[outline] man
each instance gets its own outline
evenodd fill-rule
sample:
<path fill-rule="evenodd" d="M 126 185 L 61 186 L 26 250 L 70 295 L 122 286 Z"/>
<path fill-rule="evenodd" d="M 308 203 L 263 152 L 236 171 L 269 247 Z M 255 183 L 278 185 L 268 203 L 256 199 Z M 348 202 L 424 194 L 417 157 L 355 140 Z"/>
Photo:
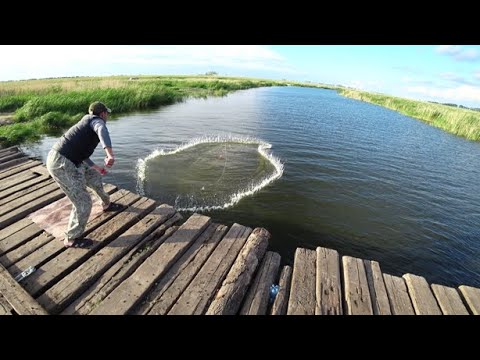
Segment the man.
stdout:
<path fill-rule="evenodd" d="M 104 211 L 116 210 L 122 206 L 111 203 L 109 195 L 104 190 L 101 176 L 107 173 L 105 167 L 96 165 L 90 158 L 99 142 L 106 153 L 105 165 L 110 168 L 115 161 L 110 138 L 106 123 L 108 116 L 112 111 L 101 102 L 97 101 L 91 104 L 89 108 L 89 114 L 85 115 L 80 121 L 69 129 L 53 146 L 48 155 L 46 165 L 50 174 L 73 204 L 64 241 L 64 247 L 89 247 L 93 243 L 91 239 L 82 238 L 92 207 L 92 201 L 86 186 L 91 188 L 100 197 Z"/>

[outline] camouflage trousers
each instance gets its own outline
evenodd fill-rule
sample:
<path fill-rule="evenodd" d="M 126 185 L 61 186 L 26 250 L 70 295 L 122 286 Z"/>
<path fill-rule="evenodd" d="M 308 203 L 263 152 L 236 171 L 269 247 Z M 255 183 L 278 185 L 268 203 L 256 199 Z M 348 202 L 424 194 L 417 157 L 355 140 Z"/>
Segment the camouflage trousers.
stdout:
<path fill-rule="evenodd" d="M 87 186 L 92 189 L 105 205 L 109 203 L 109 194 L 104 191 L 101 175 L 94 169 L 83 163 L 77 168 L 72 162 L 55 150 L 51 150 L 48 155 L 47 159 L 46 166 L 50 174 L 73 204 L 69 219 L 66 235 L 69 240 L 80 237 L 84 232 L 92 207 L 92 202 L 90 194 L 87 190 Z"/>

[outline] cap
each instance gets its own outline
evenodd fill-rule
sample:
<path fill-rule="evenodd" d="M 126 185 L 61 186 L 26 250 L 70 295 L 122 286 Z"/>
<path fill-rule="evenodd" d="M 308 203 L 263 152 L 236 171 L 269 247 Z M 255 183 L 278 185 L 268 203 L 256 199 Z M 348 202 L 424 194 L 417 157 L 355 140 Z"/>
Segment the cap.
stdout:
<path fill-rule="evenodd" d="M 106 111 L 109 113 L 111 113 L 111 109 L 107 108 L 105 104 L 101 102 L 97 101 L 96 101 L 89 105 L 89 113 L 91 114 L 98 115 L 102 112 Z"/>

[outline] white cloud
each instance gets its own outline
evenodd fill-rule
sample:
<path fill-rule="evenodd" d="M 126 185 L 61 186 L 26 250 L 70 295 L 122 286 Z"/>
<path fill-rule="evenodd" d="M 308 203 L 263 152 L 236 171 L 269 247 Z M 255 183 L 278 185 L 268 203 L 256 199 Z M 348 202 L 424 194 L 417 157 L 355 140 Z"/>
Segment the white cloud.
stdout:
<path fill-rule="evenodd" d="M 451 102 L 476 104 L 477 108 L 480 104 L 480 87 L 473 86 L 469 85 L 460 85 L 460 86 L 449 88 L 437 88 L 422 86 L 417 86 L 407 87 L 406 90 L 407 92 L 424 96 L 437 101 L 446 102 Z"/>
<path fill-rule="evenodd" d="M 57 76 L 93 75 L 104 74 L 142 74 L 147 67 L 158 69 L 156 74 L 162 74 L 166 67 L 184 68 L 186 74 L 191 67 L 205 66 L 214 71 L 216 67 L 230 68 L 241 70 L 258 70 L 285 73 L 296 73 L 297 71 L 281 56 L 267 47 L 256 45 L 189 45 L 185 46 L 177 45 L 124 45 L 120 46 L 108 45 L 38 45 L 34 46 L 14 45 L 1 46 L 0 47 L 0 80 L 52 77 Z"/>
<path fill-rule="evenodd" d="M 480 56 L 479 50 L 472 48 L 466 48 L 466 49 L 461 46 L 453 45 L 442 45 L 437 47 L 436 51 L 441 54 L 447 55 L 452 57 L 458 61 L 470 61 L 478 59 Z"/>

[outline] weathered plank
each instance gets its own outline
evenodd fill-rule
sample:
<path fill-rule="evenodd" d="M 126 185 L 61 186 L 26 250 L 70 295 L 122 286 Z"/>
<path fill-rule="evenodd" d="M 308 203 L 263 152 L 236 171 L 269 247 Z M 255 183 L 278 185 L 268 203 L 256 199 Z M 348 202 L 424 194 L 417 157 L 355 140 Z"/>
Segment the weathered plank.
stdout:
<path fill-rule="evenodd" d="M 23 172 L 29 169 L 42 165 L 42 163 L 38 161 L 33 160 L 29 160 L 16 166 L 12 167 L 8 169 L 0 170 L 0 180 L 2 180 Z"/>
<path fill-rule="evenodd" d="M 18 315 L 47 315 L 47 313 L 22 287 L 8 272 L 3 265 L 0 265 L 0 294 L 5 298 Z"/>
<path fill-rule="evenodd" d="M 1 145 L 0 148 L 0 154 L 2 154 L 8 152 L 18 152 L 19 150 L 17 146 L 13 146 L 6 148 L 1 148 Z"/>
<path fill-rule="evenodd" d="M 35 178 L 39 177 L 40 175 L 31 171 L 25 171 L 16 175 L 5 179 L 1 181 L 0 186 L 0 191 L 3 191 L 10 188 L 28 181 Z"/>
<path fill-rule="evenodd" d="M 430 287 L 425 278 L 417 275 L 408 273 L 403 275 L 404 280 L 405 279 L 408 291 L 415 311 L 417 315 L 441 315 L 442 313 L 430 288 Z"/>
<path fill-rule="evenodd" d="M 8 226 L 1 230 L 0 231 L 0 241 L 8 237 L 33 223 L 31 220 L 27 219 L 22 219 Z"/>
<path fill-rule="evenodd" d="M 433 292 L 442 311 L 444 315 L 469 315 L 467 308 L 464 305 L 458 292 L 455 288 L 448 287 L 436 284 L 432 284 L 431 287 Z"/>
<path fill-rule="evenodd" d="M 0 294 L 0 316 L 5 315 L 13 315 L 12 311 L 13 312 L 14 311 L 12 307 L 4 297 Z"/>
<path fill-rule="evenodd" d="M 295 252 L 294 264 L 292 276 L 292 282 L 287 311 L 287 315 L 315 315 L 316 299 L 316 293 L 315 289 L 316 283 L 316 253 L 315 251 L 302 248 L 297 248 Z"/>
<path fill-rule="evenodd" d="M 66 250 L 63 244 L 63 239 L 57 239 L 49 242 L 21 260 L 9 267 L 8 270 L 15 276 L 30 266 L 34 266 L 38 268 L 62 252 Z M 94 230 L 119 214 L 116 212 L 109 212 L 104 214 L 103 214 L 87 224 L 86 229 L 82 236 L 85 236 L 89 234 Z M 131 203 L 140 198 L 140 196 L 136 194 L 131 193 L 118 200 L 118 203 L 124 206 Z M 98 219 L 101 218 L 101 221 Z"/>
<path fill-rule="evenodd" d="M 134 273 L 114 290 L 93 310 L 91 314 L 127 314 L 145 294 L 151 287 L 157 279 L 165 273 L 207 227 L 211 220 L 208 216 L 193 214 L 173 235 L 160 245 L 158 249 L 138 267 Z"/>
<path fill-rule="evenodd" d="M 61 311 L 75 299 L 75 297 L 86 289 L 107 270 L 113 264 L 129 251 L 133 246 L 146 237 L 167 220 L 174 215 L 175 211 L 173 207 L 165 205 L 157 208 L 136 224 L 110 243 L 110 246 L 103 248 L 93 256 L 88 259 L 72 272 L 66 276 L 44 293 L 37 300 L 49 313 L 55 314 Z"/>
<path fill-rule="evenodd" d="M 39 228 L 36 224 L 32 223 L 31 224 L 17 232 L 4 239 L 0 240 L 0 255 L 2 255 L 9 251 L 10 251 L 23 244 L 43 232 L 43 229 Z"/>
<path fill-rule="evenodd" d="M 15 166 L 16 165 L 24 163 L 28 161 L 29 159 L 28 157 L 24 156 L 19 158 L 7 161 L 7 162 L 0 163 L 0 170 L 3 170 L 11 168 Z"/>
<path fill-rule="evenodd" d="M 58 189 L 34 200 L 0 217 L 0 230 L 11 224 L 15 222 L 29 214 L 43 207 L 48 204 L 65 196 L 65 195 L 61 189 Z"/>
<path fill-rule="evenodd" d="M 3 156 L 0 155 L 0 165 L 4 163 L 6 163 L 16 159 L 24 158 L 26 157 L 24 154 L 20 153 L 15 153 L 11 154 L 6 154 Z"/>
<path fill-rule="evenodd" d="M 146 238 L 136 245 L 120 260 L 109 269 L 91 286 L 63 311 L 62 314 L 70 315 L 68 314 L 84 315 L 88 314 L 105 298 L 124 280 L 130 276 L 143 262 L 147 258 L 158 249 L 160 245 L 176 231 L 178 230 L 178 226 L 172 226 L 183 218 L 177 213 Z"/>
<path fill-rule="evenodd" d="M 375 315 L 391 315 L 390 302 L 389 304 L 388 296 L 382 272 L 381 271 L 379 263 L 375 261 L 364 260 L 364 264 L 366 272 L 372 303 L 373 311 Z"/>
<path fill-rule="evenodd" d="M 279 284 L 279 289 L 271 308 L 271 315 L 286 315 L 287 313 L 288 300 L 290 295 L 290 291 L 292 274 L 293 270 L 291 266 L 286 265 L 283 268 L 280 275 Z"/>
<path fill-rule="evenodd" d="M 365 268 L 362 259 L 346 256 L 342 257 L 344 276 L 344 281 L 346 314 L 351 315 L 373 315 L 373 310 L 369 288 L 367 280 Z"/>
<path fill-rule="evenodd" d="M 206 313 L 208 315 L 236 315 L 240 307 L 243 299 L 252 278 L 266 251 L 270 234 L 265 228 L 256 228 L 250 235 L 240 252 L 222 284 L 219 290 L 216 294 Z"/>
<path fill-rule="evenodd" d="M 469 308 L 470 312 L 474 315 L 480 315 L 480 289 L 468 286 L 462 285 L 459 288 L 459 289 L 465 301 Z"/>
<path fill-rule="evenodd" d="M 143 217 L 154 209 L 156 204 L 154 200 L 143 197 L 127 209 L 118 215 L 111 221 L 95 230 L 87 236 L 95 242 L 90 248 L 77 248 L 72 251 L 64 251 L 52 259 L 41 266 L 40 270 L 29 276 L 24 282 L 23 286 L 32 296 L 37 297 L 64 277 L 77 267 L 89 257 L 109 243 L 118 236 L 143 218 Z"/>
<path fill-rule="evenodd" d="M 317 247 L 316 252 L 316 302 L 315 315 L 339 315 L 343 314 L 342 300 L 341 281 L 340 265 L 338 252 L 335 250 L 321 247 Z"/>
<path fill-rule="evenodd" d="M 245 297 L 245 300 L 239 312 L 242 315 L 266 315 L 267 313 L 269 302 L 270 288 L 278 277 L 278 272 L 280 265 L 281 258 L 279 254 L 274 252 L 269 251 L 265 255 L 256 276 Z"/>
<path fill-rule="evenodd" d="M 53 240 L 54 237 L 45 232 L 44 232 L 39 235 L 35 237 L 19 247 L 15 249 L 8 252 L 0 257 L 0 263 L 7 268 L 19 261 L 47 243 Z"/>
<path fill-rule="evenodd" d="M 51 184 L 54 180 L 46 176 L 42 176 L 38 177 L 34 177 L 33 179 L 17 185 L 5 190 L 0 192 L 0 206 L 7 204 L 7 203 L 23 196 L 31 192 L 37 191 L 39 189 L 43 187 Z"/>
<path fill-rule="evenodd" d="M 230 229 L 214 250 L 203 266 L 169 311 L 168 314 L 203 314 L 209 306 L 210 302 L 214 295 L 216 290 L 220 285 L 241 249 L 253 229 L 234 223 Z"/>
<path fill-rule="evenodd" d="M 400 277 L 394 276 L 387 274 L 383 274 L 384 279 L 387 292 L 389 299 L 391 310 L 393 315 L 416 315 L 410 299 L 404 279 Z"/>
<path fill-rule="evenodd" d="M 9 202 L 9 203 L 2 205 L 0 209 L 0 217 L 8 213 L 25 205 L 25 204 L 29 204 L 36 199 L 46 195 L 55 191 L 58 191 L 59 189 L 58 185 L 54 182 L 50 182 L 49 184 L 44 184 L 41 188 L 34 192 L 27 193 L 27 194 Z"/>
<path fill-rule="evenodd" d="M 144 301 L 131 312 L 134 314 L 165 315 L 170 309 L 178 298 L 195 276 L 218 244 L 228 228 L 226 226 L 212 223 L 207 228 L 197 239 L 194 243 L 171 268 L 154 286 L 149 293 Z"/>

